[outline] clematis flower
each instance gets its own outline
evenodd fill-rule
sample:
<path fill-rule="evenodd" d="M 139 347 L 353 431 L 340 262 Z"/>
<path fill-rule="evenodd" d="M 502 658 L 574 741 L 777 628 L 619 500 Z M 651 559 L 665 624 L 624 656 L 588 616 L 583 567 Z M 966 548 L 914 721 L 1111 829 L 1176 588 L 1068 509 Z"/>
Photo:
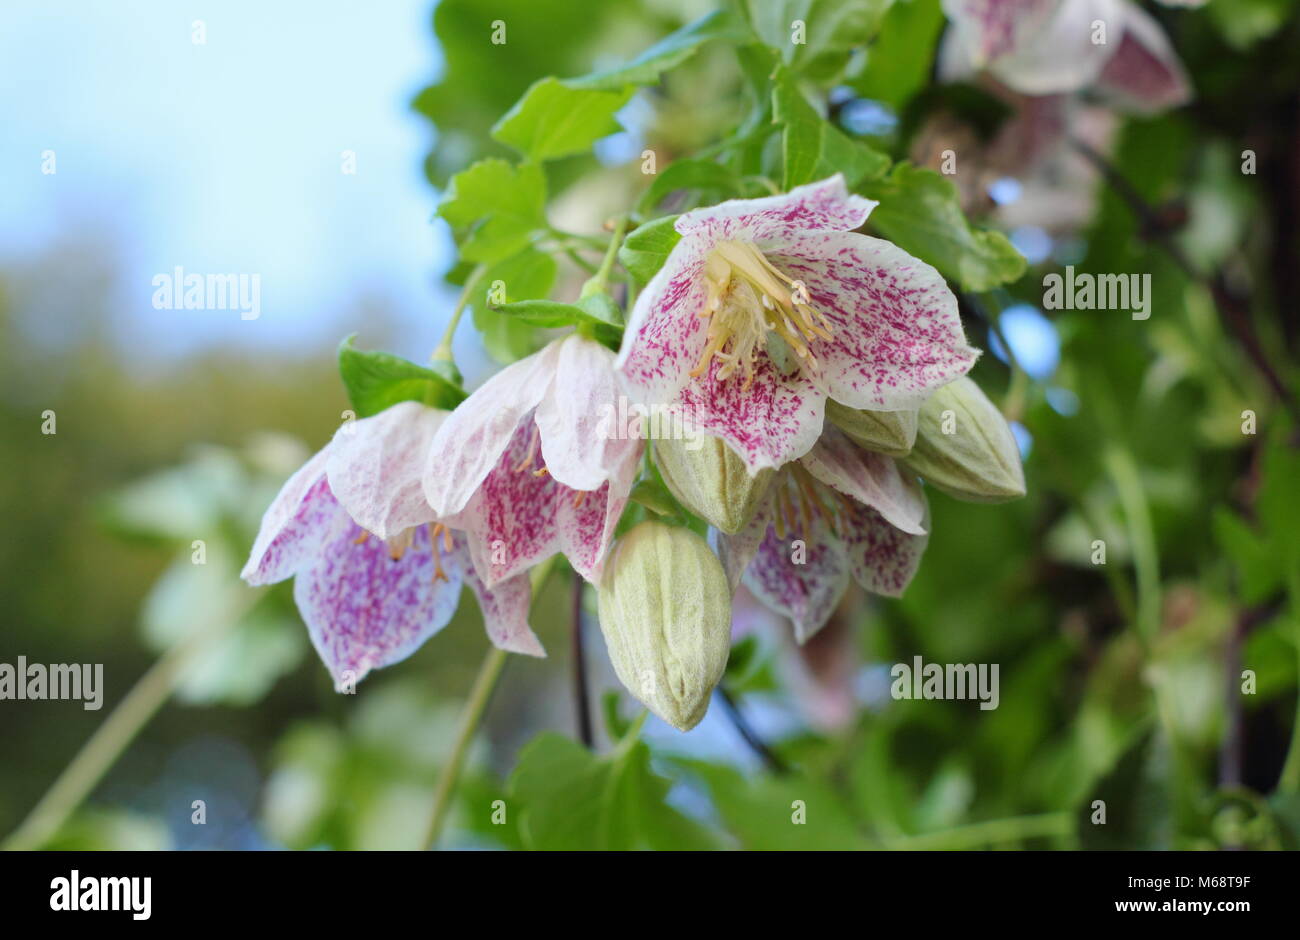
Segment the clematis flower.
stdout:
<path fill-rule="evenodd" d="M 359 682 L 369 671 L 403 660 L 451 620 L 465 582 L 477 595 L 491 641 L 502 649 L 539 656 L 545 655 L 527 620 L 531 589 L 526 574 L 504 580 L 488 589 L 472 568 L 465 535 L 436 520 L 420 487 L 429 445 L 447 413 L 410 401 L 397 404 L 379 414 L 343 425 L 332 440 L 287 481 L 266 512 L 242 577 L 255 586 L 294 578 L 294 597 L 313 643 L 340 690 Z"/>
<path fill-rule="evenodd" d="M 587 581 L 596 581 L 637 472 L 644 442 L 608 427 L 608 416 L 617 405 L 619 390 L 613 368 L 614 354 L 599 343 L 574 333 L 499 371 L 470 396 L 440 427 L 428 453 L 422 492 L 438 518 L 468 535 L 470 553 L 477 571 L 490 588 L 503 582 L 559 551 Z"/>
<path fill-rule="evenodd" d="M 699 432 L 721 438 L 742 457 L 750 471 L 780 466 L 809 452 L 821 432 L 828 398 L 857 409 L 900 410 L 917 407 L 932 390 L 967 373 L 978 353 L 966 344 L 954 297 L 937 271 L 888 242 L 855 233 L 877 203 L 848 193 L 839 174 L 779 196 L 729 202 L 683 214 L 674 224 L 681 237 L 661 269 L 637 298 L 616 364 L 630 396 L 644 406 L 678 408 Z"/>
<path fill-rule="evenodd" d="M 915 573 L 928 540 L 929 511 L 916 477 L 903 473 L 892 458 L 860 448 L 837 429 L 829 426 L 808 454 L 780 470 L 767 497 L 744 529 L 734 536 L 715 531 L 713 536 L 733 591 L 741 582 L 768 607 L 793 620 L 796 640 L 802 644 L 828 621 L 852 579 L 869 591 L 894 598 L 901 595 Z"/>
<path fill-rule="evenodd" d="M 1107 94 L 1123 108 L 1146 114 L 1178 106 L 1190 99 L 1190 87 L 1182 67 L 1159 23 L 1134 3 L 1123 0 L 944 0 L 943 6 L 952 24 L 941 49 L 939 71 L 944 80 L 962 79 L 982 70 L 1013 91 L 1036 96 L 1076 92 L 1092 87 Z M 1094 29 L 1097 22 L 1105 25 L 1104 41 L 1095 41 L 1102 35 Z"/>

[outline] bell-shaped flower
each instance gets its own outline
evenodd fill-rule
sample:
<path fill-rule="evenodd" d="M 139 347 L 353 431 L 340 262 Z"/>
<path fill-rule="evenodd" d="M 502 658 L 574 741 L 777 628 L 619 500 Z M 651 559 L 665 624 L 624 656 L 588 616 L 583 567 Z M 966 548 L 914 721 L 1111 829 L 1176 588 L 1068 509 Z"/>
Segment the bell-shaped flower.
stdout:
<path fill-rule="evenodd" d="M 918 407 L 932 390 L 967 373 L 978 353 L 966 344 L 954 296 L 936 270 L 891 243 L 853 232 L 864 224 L 875 202 L 848 193 L 839 174 L 779 196 L 733 201 L 683 214 L 674 224 L 681 236 L 660 270 L 637 298 L 616 365 L 632 398 L 644 406 L 677 410 L 697 431 L 724 439 L 752 471 L 780 466 L 807 453 L 820 435 L 828 398 L 852 408 L 891 411 Z"/>
<path fill-rule="evenodd" d="M 313 643 L 340 690 L 351 687 L 369 672 L 405 658 L 450 621 L 466 582 L 477 595 L 491 641 L 502 649 L 539 656 L 545 654 L 527 622 L 531 590 L 526 574 L 486 587 L 471 566 L 466 536 L 437 521 L 424 498 L 421 484 L 430 444 L 446 413 L 408 400 L 373 416 L 344 424 L 329 443 L 287 481 L 266 512 L 242 577 L 252 585 L 271 584 L 294 576 L 294 597 Z"/>
<path fill-rule="evenodd" d="M 467 533 L 473 562 L 487 586 L 493 587 L 560 551 L 587 581 L 596 581 L 639 468 L 644 442 L 616 425 L 620 392 L 613 369 L 614 353 L 597 342 L 575 333 L 554 341 L 540 351 L 500 370 L 465 400 L 440 427 L 428 454 L 422 490 L 438 519 Z"/>
<path fill-rule="evenodd" d="M 1190 99 L 1190 87 L 1183 69 L 1159 23 L 1130 0 L 944 0 L 943 5 L 953 27 L 945 34 L 938 71 L 944 80 L 959 80 L 984 70 L 1012 91 L 1037 96 L 1075 92 L 1092 87 L 1107 93 L 1123 108 L 1144 113 L 1175 107 Z"/>
<path fill-rule="evenodd" d="M 900 470 L 893 458 L 860 448 L 838 429 L 829 426 L 808 454 L 779 471 L 764 502 L 740 534 L 712 533 L 733 591 L 741 582 L 768 607 L 792 620 L 800 644 L 818 631 L 830 618 L 852 579 L 870 592 L 892 597 L 900 596 L 916 572 L 928 540 L 929 508 L 916 478 Z"/>

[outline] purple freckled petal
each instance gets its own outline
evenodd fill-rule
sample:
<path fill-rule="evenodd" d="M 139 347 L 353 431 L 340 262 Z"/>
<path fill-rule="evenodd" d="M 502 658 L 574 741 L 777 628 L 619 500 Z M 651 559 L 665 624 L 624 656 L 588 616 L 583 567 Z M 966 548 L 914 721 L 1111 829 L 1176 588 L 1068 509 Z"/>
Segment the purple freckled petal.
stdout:
<path fill-rule="evenodd" d="M 337 504 L 326 481 L 325 469 L 328 447 L 315 455 L 285 483 L 266 511 L 246 565 L 240 576 L 251 585 L 264 585 L 279 582 L 293 575 L 315 554 L 320 543 L 329 533 L 337 511 Z"/>
<path fill-rule="evenodd" d="M 979 353 L 966 343 L 954 295 L 936 270 L 891 243 L 854 233 L 808 233 L 769 259 L 791 277 L 803 283 L 811 305 L 831 322 L 832 339 L 813 341 L 813 351 L 819 362 L 817 382 L 830 397 L 851 407 L 879 410 L 902 410 L 919 407 L 934 389 L 967 374 Z"/>
<path fill-rule="evenodd" d="M 425 497 L 421 482 L 431 441 L 445 414 L 413 400 L 399 403 L 372 417 L 346 423 L 338 430 L 328 449 L 327 472 L 333 494 L 358 524 L 383 540 L 393 537 L 410 527 L 431 521 L 434 517 Z"/>
<path fill-rule="evenodd" d="M 926 531 L 922 521 L 926 515 L 926 503 L 919 485 L 912 475 L 901 472 L 896 462 L 890 457 L 858 447 L 841 432 L 828 425 L 816 446 L 800 461 L 813 477 L 836 490 L 878 511 L 889 523 L 906 532 L 919 535 Z"/>
<path fill-rule="evenodd" d="M 313 561 L 297 574 L 293 593 L 314 645 L 338 686 L 357 683 L 371 670 L 403 660 L 448 622 L 456 608 L 461 588 L 461 573 L 453 558 L 443 565 L 449 580 L 434 581 L 435 567 L 427 525 L 419 527 L 400 560 L 393 560 L 384 541 L 371 536 L 358 543 L 362 531 L 337 504 L 332 528 Z"/>
<path fill-rule="evenodd" d="M 539 352 L 506 367 L 494 375 L 455 409 L 439 427 L 430 446 L 423 481 L 425 496 L 437 518 L 453 515 L 463 509 L 513 440 L 520 425 L 548 393 L 554 378 L 559 343 L 553 342 Z"/>
<path fill-rule="evenodd" d="M 1179 106 L 1191 98 L 1191 89 L 1182 65 L 1160 25 L 1135 4 L 1124 7 L 1124 31 L 1115 54 L 1108 60 L 1097 83 L 1129 109 L 1142 113 L 1151 113 Z"/>
<path fill-rule="evenodd" d="M 842 597 L 848 585 L 849 565 L 844 548 L 819 518 L 806 529 L 802 526 L 784 529 L 784 537 L 778 535 L 776 526 L 770 526 L 752 562 L 745 571 L 744 583 L 757 597 L 773 610 L 790 618 L 794 625 L 796 640 L 801 644 L 823 627 Z"/>
<path fill-rule="evenodd" d="M 531 586 L 528 574 L 519 574 L 500 583 L 493 589 L 488 589 L 479 577 L 471 561 L 464 534 L 456 533 L 454 554 L 466 582 L 477 597 L 488 637 L 495 646 L 506 651 L 545 658 L 545 651 L 529 624 L 528 618 L 531 600 Z"/>
<path fill-rule="evenodd" d="M 863 225 L 876 202 L 848 193 L 842 175 L 837 174 L 826 179 L 798 187 L 785 194 L 749 200 L 733 200 L 686 213 L 677 220 L 674 227 L 685 238 L 703 237 L 714 243 L 723 240 L 762 242 L 782 241 L 800 232 L 812 230 L 851 231 Z"/>
<path fill-rule="evenodd" d="M 908 534 L 888 523 L 877 511 L 852 501 L 842 515 L 838 531 L 850 564 L 853 578 L 868 591 L 891 597 L 900 597 L 919 567 L 929 536 Z M 929 528 L 928 508 L 923 520 L 924 528 Z"/>
<path fill-rule="evenodd" d="M 944 0 L 943 6 L 976 61 L 983 63 L 1014 51 L 1028 39 L 1032 39 L 1034 35 L 1059 8 L 1061 0 Z"/>

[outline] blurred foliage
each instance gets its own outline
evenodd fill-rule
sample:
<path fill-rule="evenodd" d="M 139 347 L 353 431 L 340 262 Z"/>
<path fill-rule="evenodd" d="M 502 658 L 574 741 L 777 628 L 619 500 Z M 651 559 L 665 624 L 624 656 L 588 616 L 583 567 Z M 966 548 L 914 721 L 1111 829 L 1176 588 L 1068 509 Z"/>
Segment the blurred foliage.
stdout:
<path fill-rule="evenodd" d="M 1055 372 L 1032 380 L 990 352 L 974 375 L 1024 430 L 1028 499 L 992 508 L 930 495 L 934 526 L 925 561 L 903 600 L 866 603 L 852 592 L 839 614 L 854 658 L 855 715 L 832 729 L 809 723 L 790 645 L 762 627 L 736 645 L 727 681 L 748 716 L 781 715 L 764 734 L 790 772 L 761 771 L 713 706 L 726 743 L 703 755 L 685 739 L 643 734 L 612 707 L 604 745 L 593 754 L 573 742 L 566 659 L 567 586 L 553 583 L 536 604 L 535 623 L 553 658 L 511 662 L 460 790 L 447 844 L 499 848 L 1300 848 L 1300 754 L 1294 746 L 1300 642 L 1300 464 L 1295 417 L 1278 403 L 1247 337 L 1253 335 L 1294 399 L 1300 342 L 1295 149 L 1300 146 L 1300 26 L 1292 0 L 1212 0 L 1204 9 L 1158 11 L 1198 88 L 1193 105 L 1163 117 L 1122 121 L 1107 159 L 1170 227 L 1158 233 L 1114 187 L 1099 186 L 1086 225 L 1053 256 L 1022 265 L 992 215 L 962 210 L 959 189 L 909 159 L 916 129 L 955 98 L 933 93 L 931 62 L 942 25 L 937 0 L 842 4 L 811 0 L 726 5 L 760 35 L 817 7 L 835 24 L 784 55 L 697 26 L 640 61 L 635 57 L 713 8 L 681 0 L 589 4 L 442 0 L 432 12 L 444 66 L 414 106 L 438 128 L 427 174 L 448 195 L 440 211 L 470 261 L 486 265 L 469 305 L 489 352 L 506 362 L 535 349 L 540 329 L 489 307 L 485 285 L 504 280 L 507 304 L 545 297 L 586 277 L 535 248 L 534 233 L 552 224 L 585 234 L 630 205 L 643 213 L 619 259 L 643 283 L 675 243 L 671 216 L 693 206 L 804 179 L 847 163 L 882 204 L 871 225 L 943 269 L 963 296 L 968 336 L 990 350 L 1009 307 L 1042 302 L 1042 276 L 1071 262 L 1080 273 L 1150 272 L 1153 317 L 1090 311 L 1049 311 L 1061 352 Z M 0 565 L 6 607 L 2 661 L 104 662 L 109 708 L 160 651 L 224 605 L 262 509 L 286 470 L 252 434 L 271 425 L 319 446 L 348 404 L 325 352 L 294 361 L 218 351 L 157 376 L 132 365 L 101 325 L 103 284 L 79 284 L 87 328 L 51 353 L 31 338 L 22 275 L 0 277 L 0 326 L 11 339 L 0 353 L 0 439 L 8 456 L 0 490 L 9 530 Z M 266 779 L 253 812 L 266 843 L 297 848 L 415 847 L 483 636 L 468 612 L 409 661 L 365 681 L 356 698 L 336 696 L 308 648 L 282 585 L 232 625 L 220 650 L 180 683 L 181 707 L 164 709 L 53 845 L 119 847 L 176 844 L 175 808 L 150 793 L 166 756 L 202 734 L 237 740 Z M 104 714 L 5 702 L 0 830 L 14 826 Z M 999 663 L 1000 707 L 983 712 L 971 701 L 892 701 L 888 663 Z M 655 150 L 659 173 L 643 174 L 636 158 L 599 160 L 586 151 L 615 124 L 634 124 L 632 153 Z M 841 89 L 903 118 L 882 134 L 858 133 L 842 118 Z M 1221 290 L 1248 300 L 1246 317 L 1224 316 Z M 675 511 L 651 485 L 642 490 L 644 511 Z M 556 136 L 555 110 L 593 106 Z M 59 434 L 39 435 L 43 409 L 58 412 Z M 1259 153 L 1258 175 L 1237 172 L 1246 148 Z M 191 565 L 192 539 L 206 540 L 208 565 Z M 508 44 L 490 43 L 493 18 L 508 22 Z M 1171 258 L 1163 234 L 1189 259 L 1191 275 Z M 463 285 L 471 270 L 460 264 L 447 277 Z M 785 152 L 790 128 L 807 151 Z M 552 162 L 515 167 L 521 153 Z M 437 378 L 402 374 L 425 390 Z"/>

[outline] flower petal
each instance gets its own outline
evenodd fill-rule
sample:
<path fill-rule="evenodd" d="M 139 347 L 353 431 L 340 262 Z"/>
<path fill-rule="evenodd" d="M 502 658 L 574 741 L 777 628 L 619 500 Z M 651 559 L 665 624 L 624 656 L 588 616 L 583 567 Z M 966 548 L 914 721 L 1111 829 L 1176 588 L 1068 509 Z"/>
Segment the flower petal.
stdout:
<path fill-rule="evenodd" d="M 640 439 L 621 436 L 610 420 L 617 412 L 622 391 L 614 371 L 614 353 L 599 343 L 573 333 L 559 342 L 553 383 L 548 394 L 537 407 L 534 420 L 539 431 L 542 457 L 551 476 L 575 490 L 596 490 L 605 482 L 622 474 L 626 461 L 638 461 L 643 445 Z"/>
<path fill-rule="evenodd" d="M 397 404 L 374 416 L 346 423 L 339 428 L 330 446 L 326 467 L 331 490 L 352 518 L 362 527 L 382 539 L 395 537 L 408 528 L 435 519 L 421 483 L 431 441 L 447 414 L 412 400 Z"/>
<path fill-rule="evenodd" d="M 514 439 L 521 423 L 547 395 L 554 377 L 559 344 L 553 342 L 538 352 L 500 370 L 475 391 L 442 422 L 429 448 L 423 479 L 425 496 L 436 518 L 451 516 L 465 507 Z"/>
<path fill-rule="evenodd" d="M 887 522 L 907 533 L 920 535 L 926 532 L 923 520 L 927 513 L 925 499 L 914 476 L 902 474 L 893 458 L 860 448 L 835 428 L 828 426 L 814 448 L 799 461 L 813 477 L 836 490 L 878 511 Z"/>
<path fill-rule="evenodd" d="M 1039 95 L 1078 91 L 1095 81 L 1116 50 L 1125 19 L 1125 0 L 1059 0 L 1057 12 L 1041 28 L 1019 35 L 1014 47 L 991 62 L 988 71 L 1009 87 L 1024 94 Z M 1094 24 L 1100 21 L 1106 25 L 1106 42 L 1094 42 Z"/>
<path fill-rule="evenodd" d="M 802 643 L 818 631 L 830 617 L 848 585 L 849 563 L 843 545 L 818 519 L 806 531 L 786 529 L 785 537 L 778 536 L 775 526 L 770 526 L 744 576 L 744 584 L 769 607 L 793 620 L 796 641 Z"/>
<path fill-rule="evenodd" d="M 830 397 L 852 408 L 894 411 L 919 407 L 933 390 L 966 374 L 980 353 L 966 343 L 953 293 L 937 270 L 887 241 L 857 234 L 824 232 L 805 234 L 770 260 L 805 287 L 812 306 L 832 323 L 832 339 L 815 341 L 813 351 L 818 360 L 817 381 Z"/>
<path fill-rule="evenodd" d="M 321 541 L 328 535 L 334 522 L 337 506 L 326 481 L 328 446 L 316 454 L 287 480 L 264 514 L 260 529 L 241 577 L 250 584 L 256 586 L 279 582 L 295 574 L 314 554 Z"/>
<path fill-rule="evenodd" d="M 519 574 L 502 582 L 492 589 L 486 587 L 474 568 L 468 550 L 457 545 L 456 553 L 465 581 L 477 596 L 486 632 L 493 645 L 507 651 L 545 658 L 545 650 L 528 623 L 531 600 L 531 586 L 528 574 Z"/>
<path fill-rule="evenodd" d="M 468 532 L 474 565 L 486 585 L 492 588 L 557 552 L 562 552 L 578 572 L 589 581 L 596 582 L 618 521 L 627 500 L 638 463 L 634 459 L 619 466 L 617 476 L 594 491 L 573 490 L 527 461 L 532 447 L 532 423 L 526 421 L 463 511 L 444 520 L 450 527 Z"/>
<path fill-rule="evenodd" d="M 678 218 L 673 226 L 685 239 L 702 239 L 713 245 L 722 240 L 748 241 L 757 243 L 782 242 L 799 233 L 811 230 L 852 231 L 862 226 L 878 202 L 848 193 L 843 176 L 838 173 L 826 179 L 797 187 L 787 193 L 758 199 L 732 200 L 710 207 L 690 211 Z"/>
<path fill-rule="evenodd" d="M 1014 51 L 1022 42 L 1044 26 L 1060 5 L 1060 0 L 943 0 L 943 9 L 954 25 L 952 32 L 958 33 L 972 64 L 979 67 L 998 57 Z"/>
<path fill-rule="evenodd" d="M 909 534 L 889 524 L 879 512 L 864 505 L 852 503 L 840 517 L 838 529 L 854 580 L 871 592 L 891 597 L 901 596 L 920 564 L 929 536 Z M 923 518 L 923 527 L 929 529 L 928 509 Z"/>
<path fill-rule="evenodd" d="M 448 580 L 434 581 L 433 550 L 427 526 L 416 528 L 410 545 L 397 561 L 392 558 L 384 541 L 374 537 L 361 538 L 364 532 L 336 502 L 332 528 L 312 562 L 296 574 L 294 596 L 313 643 L 340 690 L 359 682 L 369 671 L 403 660 L 449 621 L 456 608 L 462 584 L 458 566 L 446 565 Z"/>
<path fill-rule="evenodd" d="M 1100 76 L 1098 85 L 1126 109 L 1146 114 L 1177 107 L 1190 100 L 1192 93 L 1185 71 L 1159 23 L 1136 5 L 1128 5 L 1124 11 L 1124 31 L 1115 55 L 1110 58 Z"/>

